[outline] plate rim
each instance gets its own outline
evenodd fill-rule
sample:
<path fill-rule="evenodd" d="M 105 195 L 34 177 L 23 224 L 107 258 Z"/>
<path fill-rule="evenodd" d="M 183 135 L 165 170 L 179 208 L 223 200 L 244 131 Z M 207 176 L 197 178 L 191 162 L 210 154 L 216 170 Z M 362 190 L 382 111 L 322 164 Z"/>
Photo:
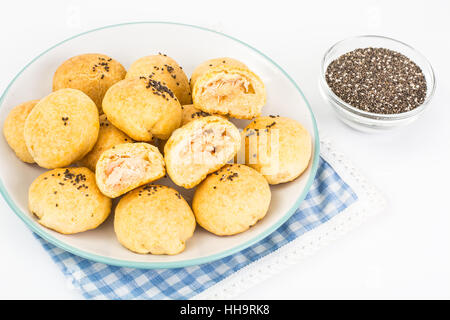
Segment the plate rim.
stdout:
<path fill-rule="evenodd" d="M 143 269 L 168 269 L 199 265 L 206 263 L 215 261 L 241 251 L 260 241 L 275 231 L 292 216 L 308 193 L 317 173 L 319 160 L 320 148 L 318 127 L 314 114 L 308 101 L 300 88 L 287 72 L 272 59 L 257 49 L 245 42 L 221 32 L 200 26 L 176 22 L 162 21 L 135 21 L 108 25 L 88 30 L 77 34 L 59 42 L 42 52 L 34 58 L 21 69 L 6 87 L 0 98 L 0 108 L 3 107 L 3 101 L 11 86 L 22 73 L 32 64 L 48 52 L 61 45 L 71 40 L 87 34 L 106 29 L 138 24 L 157 24 L 174 25 L 202 30 L 216 34 L 225 37 L 241 44 L 252 50 L 261 56 L 282 72 L 300 94 L 305 102 L 310 113 L 314 129 L 314 153 L 312 157 L 311 173 L 302 192 L 293 205 L 275 224 L 265 231 L 251 239 L 230 249 L 204 257 L 197 258 L 180 261 L 164 262 L 141 262 L 112 258 L 92 253 L 87 252 L 67 244 L 54 237 L 43 228 L 32 223 L 28 215 L 21 210 L 10 197 L 0 176 L 0 192 L 8 205 L 17 216 L 34 232 L 54 245 L 77 256 L 109 265 L 124 267 Z"/>

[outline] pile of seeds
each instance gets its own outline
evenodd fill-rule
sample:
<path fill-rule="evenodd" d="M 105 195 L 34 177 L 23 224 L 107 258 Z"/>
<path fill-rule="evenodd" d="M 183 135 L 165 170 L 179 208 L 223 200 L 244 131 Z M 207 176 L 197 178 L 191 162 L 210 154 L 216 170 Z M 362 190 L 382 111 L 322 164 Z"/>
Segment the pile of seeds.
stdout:
<path fill-rule="evenodd" d="M 347 53 L 330 63 L 326 71 L 326 81 L 333 92 L 346 103 L 364 111 L 381 114 L 396 114 L 413 110 L 424 102 L 427 90 L 427 84 L 423 73 L 419 66 L 402 54 L 385 48 L 366 48 L 355 50 Z"/>

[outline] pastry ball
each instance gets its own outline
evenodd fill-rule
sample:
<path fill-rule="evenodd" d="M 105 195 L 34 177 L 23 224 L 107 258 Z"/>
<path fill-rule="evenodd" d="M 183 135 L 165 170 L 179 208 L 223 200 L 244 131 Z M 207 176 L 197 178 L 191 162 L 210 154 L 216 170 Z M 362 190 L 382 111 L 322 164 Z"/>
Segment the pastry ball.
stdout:
<path fill-rule="evenodd" d="M 96 164 L 102 153 L 107 150 L 118 144 L 132 142 L 132 139 L 124 133 L 112 125 L 107 119 L 106 115 L 104 114 L 100 116 L 100 127 L 97 141 L 92 150 L 83 158 L 79 162 L 80 165 L 86 167 L 95 172 Z"/>
<path fill-rule="evenodd" d="M 150 77 L 154 80 L 159 81 L 164 85 L 171 89 L 172 91 L 178 99 L 181 105 L 192 103 L 191 93 L 188 78 L 182 69 L 175 60 L 163 54 L 157 54 L 159 55 L 154 55 L 143 57 L 133 62 L 126 75 L 126 79 L 135 78 L 142 76 Z"/>
<path fill-rule="evenodd" d="M 94 229 L 104 222 L 110 213 L 111 209 L 111 199 L 103 195 L 98 188 L 95 181 L 95 174 L 87 168 L 79 167 L 77 168 L 63 168 L 51 170 L 44 173 L 34 180 L 29 189 L 29 208 L 32 214 L 37 218 L 39 223 L 48 228 L 64 234 L 72 234 Z"/>
<path fill-rule="evenodd" d="M 242 64 L 239 64 L 232 59 L 230 63 L 224 58 L 221 64 L 208 63 L 205 71 L 205 64 L 200 65 L 200 71 L 194 71 L 194 76 L 193 81 L 191 78 L 193 102 L 195 106 L 205 112 L 216 114 L 227 115 L 231 117 L 242 119 L 251 119 L 260 115 L 262 108 L 266 101 L 266 93 L 264 84 L 259 77 Z"/>
<path fill-rule="evenodd" d="M 99 117 L 97 108 L 95 104 L 87 95 L 80 91 L 75 89 L 62 89 L 52 93 L 39 101 L 31 111 L 25 122 L 24 133 L 25 140 L 28 150 L 35 161 L 39 166 L 50 169 L 67 166 L 76 161 L 84 157 L 93 147 L 97 140 L 99 129 Z"/>
<path fill-rule="evenodd" d="M 80 90 L 89 96 L 97 106 L 100 114 L 102 113 L 102 101 L 106 92 L 111 86 L 125 77 L 126 71 L 124 67 L 117 61 L 103 54 L 83 54 L 71 58 L 62 63 L 55 72 L 53 80 L 53 92 L 63 88 L 71 88 Z"/>
<path fill-rule="evenodd" d="M 245 152 L 246 164 L 263 174 L 270 184 L 277 184 L 292 181 L 301 175 L 308 167 L 312 152 L 312 140 L 310 135 L 306 129 L 297 121 L 286 117 L 269 116 L 257 118 L 253 121 L 244 129 L 243 134 L 245 137 Z"/>
<path fill-rule="evenodd" d="M 111 198 L 115 198 L 127 192 L 140 186 L 158 179 L 165 175 L 165 167 L 164 160 L 157 147 L 146 143 L 125 143 L 114 146 L 110 149 L 102 153 L 96 165 L 96 178 L 97 184 L 103 194 Z"/>
<path fill-rule="evenodd" d="M 240 148 L 241 139 L 239 131 L 232 123 L 220 117 L 214 116 L 210 116 L 197 119 L 176 130 L 169 139 L 164 148 L 164 156 L 168 174 L 174 183 L 185 188 L 192 188 L 198 184 L 210 173 L 219 169 L 235 156 Z"/>
<path fill-rule="evenodd" d="M 24 162 L 30 163 L 34 163 L 34 161 L 26 146 L 24 135 L 24 129 L 25 121 L 32 109 L 40 100 L 33 100 L 21 104 L 13 108 L 8 115 L 4 123 L 3 132 L 6 140 L 9 145 L 13 150 L 18 158 Z"/>
<path fill-rule="evenodd" d="M 185 242 L 193 235 L 196 225 L 195 218 L 188 204 L 176 190 L 165 186 L 155 185 L 146 185 L 127 194 L 120 200 L 115 210 L 114 229 L 119 242 L 128 249 L 134 252 L 142 254 L 163 254 L 174 255 L 182 252 L 185 248 Z"/>
<path fill-rule="evenodd" d="M 179 127 L 181 123 L 181 106 L 177 99 L 171 90 L 160 82 L 142 76 L 136 79 L 126 79 L 119 82 L 111 87 L 106 94 L 103 101 L 103 109 L 110 122 L 133 139 L 137 141 L 143 141 L 147 142 L 152 140 L 153 136 L 160 139 L 168 139 L 173 130 Z"/>
<path fill-rule="evenodd" d="M 220 236 L 237 234 L 246 230 L 265 216 L 268 210 L 271 198 L 271 193 L 269 185 L 265 178 L 257 171 L 245 165 L 239 164 L 230 164 L 223 167 L 218 171 L 208 176 L 197 188 L 194 195 L 192 206 L 198 224 L 208 231 Z"/>

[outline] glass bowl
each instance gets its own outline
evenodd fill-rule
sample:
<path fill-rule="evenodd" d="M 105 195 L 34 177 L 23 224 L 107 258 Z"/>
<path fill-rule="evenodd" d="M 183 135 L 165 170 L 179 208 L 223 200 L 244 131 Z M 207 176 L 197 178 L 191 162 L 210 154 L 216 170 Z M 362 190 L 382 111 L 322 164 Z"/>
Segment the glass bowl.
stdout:
<path fill-rule="evenodd" d="M 319 82 L 320 91 L 336 112 L 339 118 L 348 125 L 356 129 L 367 132 L 377 132 L 394 128 L 408 124 L 419 118 L 421 114 L 425 111 L 435 91 L 435 77 L 433 69 L 431 65 L 423 55 L 410 46 L 402 42 L 387 37 L 371 35 L 364 35 L 350 38 L 340 41 L 327 50 L 321 62 L 321 72 Z M 326 81 L 325 75 L 328 65 L 337 58 L 346 53 L 359 48 L 368 48 L 366 47 L 381 48 L 386 48 L 401 53 L 413 61 L 422 69 L 427 85 L 427 91 L 424 103 L 410 111 L 397 114 L 382 114 L 367 112 L 352 106 L 341 99 L 331 90 Z"/>

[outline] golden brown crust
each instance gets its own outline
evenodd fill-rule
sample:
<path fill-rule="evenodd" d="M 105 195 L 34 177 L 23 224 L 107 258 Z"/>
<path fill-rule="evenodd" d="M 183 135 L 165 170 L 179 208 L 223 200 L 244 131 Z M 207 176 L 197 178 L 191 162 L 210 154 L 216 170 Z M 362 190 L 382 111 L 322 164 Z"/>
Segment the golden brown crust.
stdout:
<path fill-rule="evenodd" d="M 102 101 L 106 92 L 111 86 L 125 77 L 126 71 L 124 67 L 117 61 L 104 54 L 82 54 L 71 58 L 65 61 L 59 66 L 54 75 L 53 82 L 53 92 L 65 88 L 71 88 L 80 90 L 89 96 L 97 106 L 100 114 L 102 113 Z"/>
<path fill-rule="evenodd" d="M 23 161 L 29 163 L 34 163 L 34 160 L 28 150 L 26 146 L 24 135 L 24 129 L 25 121 L 32 109 L 40 100 L 33 100 L 31 101 L 25 102 L 13 108 L 9 113 L 4 123 L 3 132 L 6 140 L 9 145 L 13 150 L 18 158 Z"/>
<path fill-rule="evenodd" d="M 174 255 L 182 252 L 185 248 L 186 241 L 193 235 L 196 225 L 194 216 L 191 209 L 187 203 L 177 191 L 166 186 L 154 185 L 146 185 L 127 194 L 120 201 L 115 211 L 114 228 L 115 232 L 120 243 L 128 249 L 134 252 L 142 254 L 163 254 Z"/>
<path fill-rule="evenodd" d="M 245 165 L 237 164 L 230 164 L 223 167 L 218 171 L 209 175 L 197 188 L 194 195 L 192 207 L 198 224 L 207 230 L 217 235 L 232 235 L 243 232 L 265 216 L 268 210 L 271 198 L 271 194 L 269 186 L 267 182 L 263 176 L 255 170 Z"/>

